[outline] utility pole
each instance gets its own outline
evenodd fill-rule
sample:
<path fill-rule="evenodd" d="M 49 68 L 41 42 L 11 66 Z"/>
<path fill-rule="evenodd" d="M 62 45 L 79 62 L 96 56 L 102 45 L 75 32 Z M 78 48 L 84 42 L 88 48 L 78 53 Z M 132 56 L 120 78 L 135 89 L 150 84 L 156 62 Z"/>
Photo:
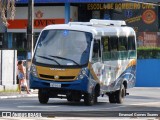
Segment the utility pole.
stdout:
<path fill-rule="evenodd" d="M 33 31 L 34 21 L 33 23 L 34 19 L 34 13 L 33 15 L 34 11 L 34 0 L 28 0 L 28 17 L 27 32 L 27 57 L 26 72 L 26 79 L 30 78 L 29 77 L 29 71 L 28 71 L 30 67 L 31 60 L 33 56 Z M 28 83 L 29 85 L 29 80 Z"/>
<path fill-rule="evenodd" d="M 33 23 L 34 15 L 33 17 L 34 13 L 33 15 L 34 11 L 34 8 L 33 10 L 34 6 L 34 0 L 28 0 L 28 18 L 27 33 L 27 45 L 28 49 L 27 47 L 29 53 L 30 52 L 31 53 L 30 57 L 32 58 L 33 54 L 33 27 L 34 21 Z"/>

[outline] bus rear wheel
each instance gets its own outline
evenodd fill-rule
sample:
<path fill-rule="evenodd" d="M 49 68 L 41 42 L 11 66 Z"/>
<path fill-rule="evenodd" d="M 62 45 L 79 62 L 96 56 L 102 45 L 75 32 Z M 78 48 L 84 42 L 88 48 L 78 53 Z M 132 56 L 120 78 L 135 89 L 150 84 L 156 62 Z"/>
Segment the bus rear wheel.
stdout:
<path fill-rule="evenodd" d="M 115 92 L 111 93 L 109 95 L 109 102 L 112 103 L 116 103 L 116 97 Z"/>
<path fill-rule="evenodd" d="M 39 89 L 38 94 L 38 98 L 40 103 L 43 104 L 47 104 L 47 103 L 49 99 L 48 92 L 47 91 L 43 89 Z"/>
<path fill-rule="evenodd" d="M 122 84 L 120 88 L 120 90 L 116 91 L 116 103 L 121 103 L 119 104 L 123 103 L 126 91 L 126 90 L 123 84 Z"/>
<path fill-rule="evenodd" d="M 110 93 L 109 93 L 108 97 L 109 95 L 109 102 L 112 103 L 121 103 L 119 104 L 123 103 L 126 92 L 126 90 L 123 84 L 120 86 L 120 90 Z"/>

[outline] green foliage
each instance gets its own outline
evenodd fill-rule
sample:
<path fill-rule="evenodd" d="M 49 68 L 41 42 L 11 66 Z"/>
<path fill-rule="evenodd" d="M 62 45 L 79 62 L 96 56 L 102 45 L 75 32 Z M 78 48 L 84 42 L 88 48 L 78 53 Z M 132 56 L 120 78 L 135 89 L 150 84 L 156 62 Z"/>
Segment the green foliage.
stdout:
<path fill-rule="evenodd" d="M 147 47 L 141 47 L 137 49 L 137 58 L 140 59 L 160 59 L 160 47 L 151 48 Z"/>

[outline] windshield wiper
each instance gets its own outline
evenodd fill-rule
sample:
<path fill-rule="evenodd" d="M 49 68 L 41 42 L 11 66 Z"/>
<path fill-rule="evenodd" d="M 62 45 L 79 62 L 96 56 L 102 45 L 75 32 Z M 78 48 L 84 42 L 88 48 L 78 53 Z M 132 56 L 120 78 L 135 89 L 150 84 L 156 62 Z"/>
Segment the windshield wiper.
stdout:
<path fill-rule="evenodd" d="M 49 55 L 51 57 L 57 58 L 65 60 L 71 61 L 77 65 L 80 66 L 78 63 L 71 59 L 65 58 L 62 57 Z"/>
<path fill-rule="evenodd" d="M 48 60 L 50 60 L 56 62 L 59 66 L 60 64 L 55 60 L 47 57 L 41 56 L 37 56 Z"/>

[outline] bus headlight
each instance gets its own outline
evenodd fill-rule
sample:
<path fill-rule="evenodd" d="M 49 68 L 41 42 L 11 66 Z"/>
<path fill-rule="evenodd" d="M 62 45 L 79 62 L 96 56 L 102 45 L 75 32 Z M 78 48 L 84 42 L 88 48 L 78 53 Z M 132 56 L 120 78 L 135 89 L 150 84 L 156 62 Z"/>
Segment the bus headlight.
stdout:
<path fill-rule="evenodd" d="M 86 74 L 86 70 L 84 69 L 83 68 L 81 72 L 84 76 Z"/>
<path fill-rule="evenodd" d="M 38 77 L 36 66 L 33 64 L 31 66 L 31 70 L 30 71 L 33 76 Z"/>
<path fill-rule="evenodd" d="M 78 79 L 83 79 L 85 76 L 88 77 L 87 74 L 87 69 L 86 68 L 82 68 L 82 69 L 79 74 L 77 78 Z"/>
<path fill-rule="evenodd" d="M 84 77 L 84 75 L 80 74 L 79 77 L 81 79 L 85 78 Z"/>

